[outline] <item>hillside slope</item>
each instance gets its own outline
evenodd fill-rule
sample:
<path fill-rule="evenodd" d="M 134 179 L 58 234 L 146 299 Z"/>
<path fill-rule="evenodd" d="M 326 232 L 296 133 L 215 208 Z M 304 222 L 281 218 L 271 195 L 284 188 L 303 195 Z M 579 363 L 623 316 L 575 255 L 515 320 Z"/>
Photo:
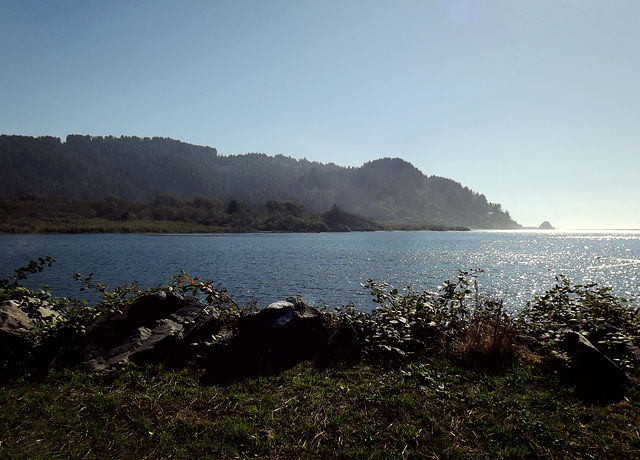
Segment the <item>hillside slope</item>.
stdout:
<path fill-rule="evenodd" d="M 0 140 L 0 194 L 15 195 L 28 192 L 46 195 L 61 195 L 71 200 L 95 198 L 113 195 L 132 201 L 152 202 L 158 194 L 168 194 L 183 198 L 203 196 L 216 198 L 226 203 L 233 199 L 242 201 L 254 208 L 263 209 L 267 200 L 290 200 L 300 202 L 311 212 L 321 212 L 329 209 L 335 204 L 346 210 L 380 221 L 399 220 L 424 220 L 439 221 L 476 228 L 515 228 L 520 227 L 499 204 L 489 203 L 484 196 L 450 179 L 425 175 L 411 164 L 399 158 L 385 158 L 369 162 L 358 168 L 347 167 L 256 153 L 222 156 L 213 148 L 197 146 L 166 138 L 68 136 L 64 142 L 60 138 L 1 135 Z"/>

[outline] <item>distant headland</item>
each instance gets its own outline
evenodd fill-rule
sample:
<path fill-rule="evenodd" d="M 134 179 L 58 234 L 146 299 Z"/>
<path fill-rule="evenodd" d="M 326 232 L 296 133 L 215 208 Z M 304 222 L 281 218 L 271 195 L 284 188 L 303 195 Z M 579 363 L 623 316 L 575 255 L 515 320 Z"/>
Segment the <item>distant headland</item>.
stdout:
<path fill-rule="evenodd" d="M 551 225 L 549 221 L 545 221 L 537 227 L 521 227 L 521 229 L 526 230 L 553 230 L 557 229 L 555 227 Z"/>

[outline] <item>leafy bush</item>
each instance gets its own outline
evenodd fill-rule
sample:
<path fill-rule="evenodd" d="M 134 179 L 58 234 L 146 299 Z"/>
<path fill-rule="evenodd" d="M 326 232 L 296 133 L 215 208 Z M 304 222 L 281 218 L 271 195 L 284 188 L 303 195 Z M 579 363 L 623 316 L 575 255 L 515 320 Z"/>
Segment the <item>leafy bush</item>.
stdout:
<path fill-rule="evenodd" d="M 574 331 L 583 335 L 606 355 L 627 370 L 633 369 L 635 360 L 634 352 L 640 344 L 640 317 L 639 310 L 627 305 L 627 300 L 613 296 L 610 287 L 600 287 L 596 283 L 582 284 L 575 284 L 560 274 L 556 279 L 556 284 L 542 296 L 537 296 L 533 302 L 529 302 L 518 318 L 522 326 L 528 334 L 540 340 L 544 347 L 545 351 L 561 355 L 562 338 L 567 331 Z"/>
<path fill-rule="evenodd" d="M 528 304 L 520 314 L 513 316 L 506 312 L 501 301 L 485 299 L 480 295 L 475 272 L 459 271 L 457 279 L 445 281 L 436 292 L 415 290 L 408 286 L 401 292 L 387 284 L 370 279 L 361 285 L 371 294 L 375 307 L 369 312 L 357 311 L 352 304 L 324 313 L 329 329 L 327 346 L 318 359 L 318 364 L 355 363 L 364 360 L 374 365 L 391 366 L 413 361 L 427 355 L 454 352 L 457 356 L 482 366 L 504 368 L 510 366 L 521 356 L 523 349 L 518 343 L 518 336 L 530 336 L 536 339 L 544 353 L 562 355 L 562 337 L 569 330 L 581 333 L 608 356 L 628 371 L 633 368 L 640 338 L 640 315 L 622 299 L 612 296 L 610 288 L 572 283 L 560 275 L 551 289 Z M 47 350 L 47 359 L 56 360 L 56 353 L 75 341 L 98 316 L 107 313 L 114 314 L 143 295 L 163 291 L 194 296 L 219 311 L 224 325 L 220 335 L 211 338 L 210 346 L 224 345 L 226 337 L 235 332 L 241 316 L 256 309 L 255 305 L 239 306 L 222 287 L 188 276 L 184 271 L 169 279 L 169 284 L 142 291 L 136 284 L 128 284 L 110 289 L 88 277 L 76 274 L 74 278 L 83 285 L 81 290 L 97 290 L 102 298 L 93 305 L 74 299 L 53 297 L 46 287 L 35 291 L 24 287 L 19 283 L 30 274 L 41 271 L 56 262 L 47 256 L 15 270 L 11 276 L 0 280 L 0 301 L 11 300 L 30 316 L 34 326 L 25 336 L 32 349 Z"/>
<path fill-rule="evenodd" d="M 330 352 L 334 359 L 347 361 L 362 358 L 379 365 L 393 365 L 414 360 L 428 353 L 434 354 L 457 349 L 468 355 L 503 365 L 513 362 L 519 352 L 515 343 L 515 322 L 502 308 L 502 301 L 487 301 L 479 295 L 475 272 L 459 271 L 456 281 L 447 280 L 434 292 L 426 291 L 418 292 L 407 286 L 403 293 L 385 283 L 379 283 L 369 278 L 362 286 L 369 291 L 376 306 L 371 312 L 356 311 L 352 305 L 337 310 L 336 314 L 328 315 L 331 326 Z M 339 356 L 340 350 L 346 350 L 346 356 Z"/>

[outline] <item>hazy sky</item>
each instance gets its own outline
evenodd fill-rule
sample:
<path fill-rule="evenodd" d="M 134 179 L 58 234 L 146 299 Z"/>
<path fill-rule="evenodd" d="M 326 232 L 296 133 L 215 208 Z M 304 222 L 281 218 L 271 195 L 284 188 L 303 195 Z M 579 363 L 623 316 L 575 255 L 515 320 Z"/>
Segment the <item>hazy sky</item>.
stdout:
<path fill-rule="evenodd" d="M 502 205 L 519 224 L 536 226 L 546 219 L 559 228 L 640 228 L 640 0 L 355 0 L 163 1 L 157 0 L 63 1 L 3 0 L 0 6 L 0 133 L 65 138 L 67 134 L 161 136 L 217 148 L 221 155 L 255 152 L 354 166 L 382 157 L 402 157 L 427 174 L 452 178 Z"/>

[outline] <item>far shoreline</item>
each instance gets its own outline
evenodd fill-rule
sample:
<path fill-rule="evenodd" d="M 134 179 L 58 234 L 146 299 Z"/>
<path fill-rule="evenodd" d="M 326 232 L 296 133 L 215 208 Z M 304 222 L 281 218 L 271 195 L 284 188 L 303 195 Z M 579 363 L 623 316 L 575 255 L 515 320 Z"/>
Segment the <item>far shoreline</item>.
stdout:
<path fill-rule="evenodd" d="M 85 219 L 63 217 L 59 218 L 36 218 L 8 219 L 0 224 L 0 234 L 189 234 L 270 233 L 335 233 L 389 231 L 471 231 L 471 227 L 438 223 L 418 223 L 409 225 L 401 222 L 374 222 L 377 228 L 373 229 L 350 228 L 345 226 L 338 230 L 323 230 L 319 231 L 305 230 L 276 229 L 262 230 L 258 228 L 208 225 L 192 222 L 152 220 L 141 220 L 119 221 L 95 218 Z"/>

